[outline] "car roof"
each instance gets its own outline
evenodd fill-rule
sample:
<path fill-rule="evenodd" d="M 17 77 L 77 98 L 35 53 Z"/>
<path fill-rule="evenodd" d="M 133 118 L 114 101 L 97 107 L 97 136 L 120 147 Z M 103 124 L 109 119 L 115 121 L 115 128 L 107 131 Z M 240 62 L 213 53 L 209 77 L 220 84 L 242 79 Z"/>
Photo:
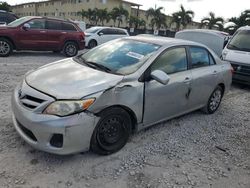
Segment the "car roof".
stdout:
<path fill-rule="evenodd" d="M 31 19 L 39 18 L 42 19 L 40 18 L 49 19 L 56 20 L 66 22 L 68 22 L 73 23 L 71 21 L 58 18 L 52 17 L 36 16 L 25 16 Z"/>
<path fill-rule="evenodd" d="M 111 27 L 101 26 L 93 26 L 95 27 L 91 27 L 88 29 L 92 28 L 101 29 L 105 29 L 110 28 L 108 29 L 113 29 L 126 30 L 126 29 L 119 28 L 115 27 Z"/>
<path fill-rule="evenodd" d="M 183 30 L 176 33 L 180 33 L 193 32 L 202 33 L 206 33 L 210 34 L 217 35 L 229 36 L 229 34 L 225 32 L 216 30 L 204 29 L 185 29 L 187 30 Z"/>
<path fill-rule="evenodd" d="M 180 45 L 192 45 L 199 46 L 207 48 L 205 45 L 198 43 L 186 40 L 179 39 L 166 37 L 157 36 L 147 35 L 139 35 L 135 36 L 125 37 L 125 38 L 139 41 L 143 42 L 156 44 L 161 46 L 165 46 Z"/>
<path fill-rule="evenodd" d="M 237 30 L 250 30 L 250 26 L 242 26 L 244 27 L 241 27 Z"/>

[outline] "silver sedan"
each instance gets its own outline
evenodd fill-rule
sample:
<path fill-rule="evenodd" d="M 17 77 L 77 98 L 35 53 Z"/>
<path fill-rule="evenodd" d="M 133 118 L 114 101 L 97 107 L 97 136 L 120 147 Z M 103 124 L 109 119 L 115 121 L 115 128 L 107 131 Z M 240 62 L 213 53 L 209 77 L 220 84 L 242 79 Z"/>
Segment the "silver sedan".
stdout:
<path fill-rule="evenodd" d="M 90 150 L 100 154 L 109 154 L 120 150 L 126 143 L 131 133 L 145 128 L 162 121 L 199 109 L 211 114 L 217 110 L 225 93 L 229 90 L 232 78 L 232 69 L 229 63 L 221 61 L 211 50 L 200 44 L 188 41 L 168 38 L 145 36 L 138 36 L 115 40 L 104 44 L 76 57 L 63 60 L 46 65 L 36 70 L 30 71 L 20 85 L 15 89 L 12 99 L 13 121 L 16 130 L 25 141 L 37 149 L 57 154 L 67 154 Z"/>

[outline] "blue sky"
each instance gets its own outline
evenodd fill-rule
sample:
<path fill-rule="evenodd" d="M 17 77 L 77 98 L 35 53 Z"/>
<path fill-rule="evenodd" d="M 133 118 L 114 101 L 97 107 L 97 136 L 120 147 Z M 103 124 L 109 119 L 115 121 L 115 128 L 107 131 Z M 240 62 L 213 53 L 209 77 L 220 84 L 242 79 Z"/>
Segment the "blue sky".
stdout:
<path fill-rule="evenodd" d="M 163 6 L 166 14 L 170 14 L 178 10 L 181 4 L 183 4 L 185 8 L 186 9 L 190 9 L 194 11 L 196 13 L 194 19 L 196 21 L 200 21 L 203 17 L 207 16 L 210 11 L 214 12 L 216 16 L 220 16 L 224 18 L 229 18 L 233 16 L 239 16 L 241 12 L 247 9 L 250 9 L 250 0 L 230 0 L 232 1 L 226 0 L 126 0 L 129 1 L 139 3 L 145 5 L 141 8 L 146 9 L 150 7 L 155 7 L 155 5 L 158 7 Z M 36 1 L 40 1 L 38 0 L 4 0 L 8 3 L 12 5 L 17 4 Z"/>

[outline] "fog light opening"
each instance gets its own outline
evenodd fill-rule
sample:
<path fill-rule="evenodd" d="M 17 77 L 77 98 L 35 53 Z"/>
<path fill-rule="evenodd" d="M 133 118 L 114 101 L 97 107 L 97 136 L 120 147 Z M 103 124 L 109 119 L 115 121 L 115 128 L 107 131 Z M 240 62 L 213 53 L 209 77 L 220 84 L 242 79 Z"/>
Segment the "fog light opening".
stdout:
<path fill-rule="evenodd" d="M 50 145 L 57 148 L 62 148 L 63 146 L 63 135 L 61 134 L 53 134 L 53 135 L 50 141 Z"/>

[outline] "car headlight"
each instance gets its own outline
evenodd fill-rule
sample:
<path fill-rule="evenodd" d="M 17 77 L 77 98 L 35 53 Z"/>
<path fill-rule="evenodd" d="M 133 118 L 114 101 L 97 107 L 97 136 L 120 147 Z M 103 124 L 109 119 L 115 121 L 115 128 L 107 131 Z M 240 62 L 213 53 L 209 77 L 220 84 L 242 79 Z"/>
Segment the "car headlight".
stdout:
<path fill-rule="evenodd" d="M 222 56 L 222 60 L 225 60 L 228 53 L 228 51 L 227 50 L 223 50 L 222 54 L 221 58 Z"/>
<path fill-rule="evenodd" d="M 77 113 L 79 113 L 87 109 L 94 103 L 95 99 L 91 98 L 92 99 L 80 100 L 69 100 L 71 101 L 65 100 L 57 101 L 52 103 L 45 109 L 43 113 L 46 114 L 52 115 L 65 116 Z"/>

